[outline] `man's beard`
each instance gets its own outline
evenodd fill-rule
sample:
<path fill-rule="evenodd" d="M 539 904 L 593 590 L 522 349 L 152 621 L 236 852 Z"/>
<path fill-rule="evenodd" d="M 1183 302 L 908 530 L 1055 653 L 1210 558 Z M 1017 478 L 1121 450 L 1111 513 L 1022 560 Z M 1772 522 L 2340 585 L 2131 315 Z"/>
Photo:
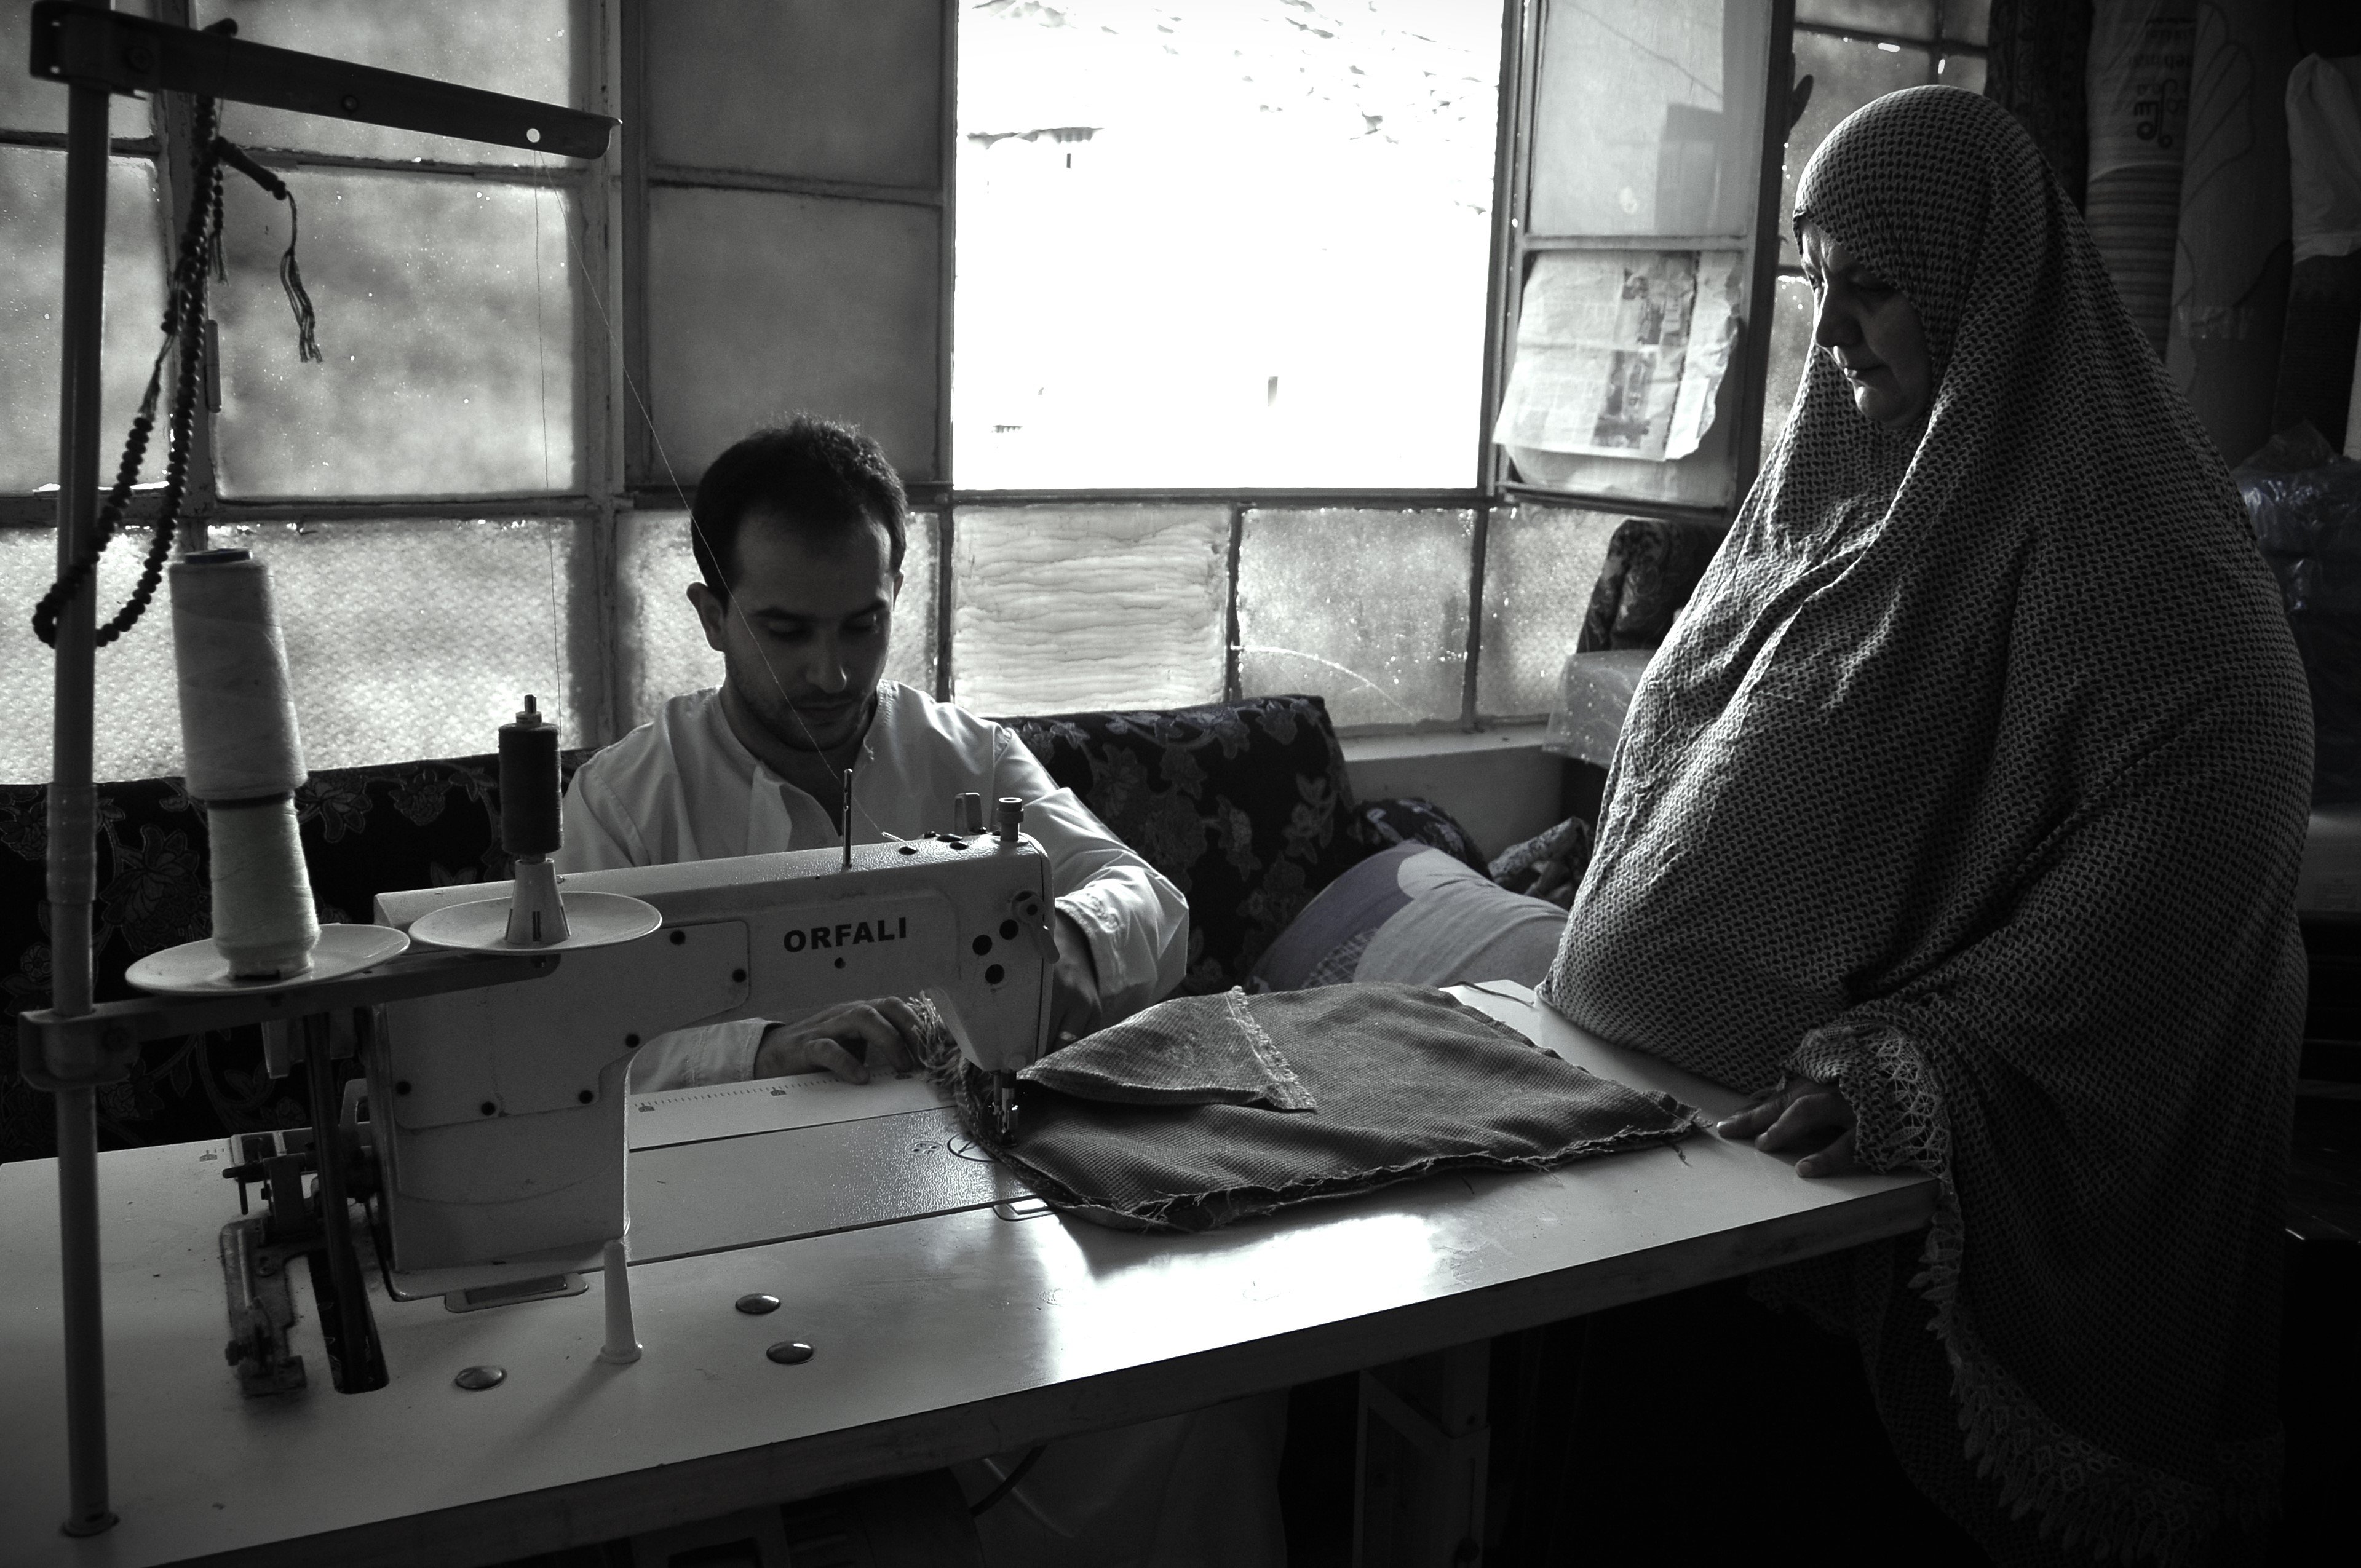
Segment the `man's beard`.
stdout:
<path fill-rule="evenodd" d="M 874 688 L 857 696 L 850 688 L 843 696 L 843 709 L 808 715 L 799 711 L 765 671 L 760 671 L 753 681 L 739 683 L 748 708 L 777 742 L 794 750 L 815 752 L 831 752 L 855 741 L 864 729 L 874 697 Z M 814 693 L 807 701 L 817 703 L 826 701 Z"/>

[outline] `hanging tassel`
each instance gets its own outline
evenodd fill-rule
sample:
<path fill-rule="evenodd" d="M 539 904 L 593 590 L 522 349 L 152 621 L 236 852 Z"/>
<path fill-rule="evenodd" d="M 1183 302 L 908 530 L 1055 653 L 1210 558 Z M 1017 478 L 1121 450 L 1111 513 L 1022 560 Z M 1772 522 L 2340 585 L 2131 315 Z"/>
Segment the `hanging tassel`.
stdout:
<path fill-rule="evenodd" d="M 299 213 L 291 191 L 284 181 L 234 144 L 217 136 L 213 143 L 221 160 L 239 171 L 277 200 L 289 204 L 291 238 L 280 262 L 279 276 L 299 329 L 299 360 L 319 363 L 324 359 L 316 341 L 316 315 L 302 281 L 296 259 L 296 249 Z"/>
<path fill-rule="evenodd" d="M 296 258 L 297 207 L 291 193 L 282 192 L 290 209 L 291 238 L 280 262 L 279 273 L 282 287 L 297 323 L 299 331 L 299 359 L 315 363 L 323 362 L 324 356 L 316 341 L 314 308 L 304 287 Z"/>

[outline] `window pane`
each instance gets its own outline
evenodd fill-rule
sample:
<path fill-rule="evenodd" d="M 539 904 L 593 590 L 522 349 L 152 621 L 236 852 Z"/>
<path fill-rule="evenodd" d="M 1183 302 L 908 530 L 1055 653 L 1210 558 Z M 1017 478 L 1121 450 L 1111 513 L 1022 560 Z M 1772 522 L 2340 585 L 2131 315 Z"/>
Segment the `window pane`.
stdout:
<path fill-rule="evenodd" d="M 0 146 L 0 491 L 27 491 L 55 481 L 60 388 L 65 156 L 62 152 Z M 144 159 L 117 159 L 109 167 L 104 323 L 102 341 L 101 483 L 113 481 L 123 442 L 159 345 L 165 293 L 160 207 L 151 163 Z M 142 478 L 161 479 L 166 447 L 160 410 L 158 431 L 149 444 Z"/>
<path fill-rule="evenodd" d="M 1301 510 L 1252 510 L 1246 517 L 1239 568 L 1238 604 L 1242 687 L 1248 696 L 1305 692 L 1322 695 L 1338 725 L 1402 725 L 1461 718 L 1473 516 L 1466 510 L 1394 511 L 1322 509 Z"/>
<path fill-rule="evenodd" d="M 561 105 L 587 107 L 581 62 L 587 54 L 577 25 L 576 0 L 311 0 L 297 5 L 280 0 L 212 0 L 195 6 L 199 27 L 225 16 L 237 21 L 240 37 L 251 41 Z M 540 157 L 525 150 L 244 104 L 227 104 L 224 111 L 224 135 L 241 144 L 390 159 L 526 164 Z"/>
<path fill-rule="evenodd" d="M 1494 511 L 1488 532 L 1482 650 L 1478 679 L 1478 712 L 1497 718 L 1545 715 L 1554 705 L 1565 660 L 1574 652 L 1609 543 L 1621 518 L 1610 514 L 1524 504 Z"/>
<path fill-rule="evenodd" d="M 1795 14 L 1797 22 L 1851 27 L 1904 37 L 1930 39 L 1934 35 L 1938 7 L 1936 0 L 1798 0 Z"/>
<path fill-rule="evenodd" d="M 1825 136 L 1853 111 L 1883 94 L 1932 81 L 1932 56 L 1927 51 L 1798 31 L 1794 38 L 1796 75 L 1810 75 L 1816 83 L 1805 113 L 1790 132 L 1785 154 L 1780 219 L 1782 264 L 1797 266 L 1801 260 L 1795 243 L 1792 220 L 1797 181 Z"/>
<path fill-rule="evenodd" d="M 650 192 L 648 315 L 650 401 L 660 439 L 653 482 L 691 484 L 706 465 L 752 429 L 803 410 L 859 424 L 880 443 L 906 482 L 939 478 L 934 389 L 939 376 L 940 212 L 914 205 L 820 199 L 757 192 L 666 188 Z"/>
<path fill-rule="evenodd" d="M 698 578 L 685 511 L 635 513 L 619 519 L 619 629 L 622 650 L 625 711 L 618 716 L 619 731 L 650 720 L 672 696 L 719 685 L 724 674 L 721 656 L 708 646 L 697 616 L 686 598 L 686 586 Z M 932 696 L 935 689 L 935 650 L 937 636 L 937 519 L 929 511 L 910 516 L 903 570 L 905 581 L 895 612 L 892 644 L 884 674 Z"/>
<path fill-rule="evenodd" d="M 29 58 L 31 0 L 0 0 L 0 129 L 65 133 L 69 92 L 62 84 L 33 78 L 25 69 Z M 138 138 L 153 135 L 148 102 L 116 95 L 110 100 L 110 136 L 116 138 Z M 142 16 L 152 15 L 152 6 L 144 0 L 116 0 L 115 10 Z"/>
<path fill-rule="evenodd" d="M 1984 92 L 1987 77 L 1986 59 L 1980 55 L 1951 54 L 1938 61 L 1938 81 L 1944 84 L 1980 93 Z"/>
<path fill-rule="evenodd" d="M 1311 12 L 1287 0 L 1151 8 L 1116 0 L 961 10 L 955 420 L 961 488 L 1134 486 L 1466 486 L 1474 479 L 1490 231 L 1500 6 L 1462 0 L 1400 0 Z"/>
<path fill-rule="evenodd" d="M 1542 236 L 1742 236 L 1749 232 L 1756 201 L 1769 6 L 1725 5 L 1725 0 L 1558 0 L 1548 7 L 1535 102 L 1530 233 Z"/>
<path fill-rule="evenodd" d="M 962 508 L 956 512 L 952 673 L 960 706 L 985 715 L 1026 715 L 1122 707 L 1166 707 L 1220 700 L 1224 691 L 1229 518 L 1226 507 L 1055 506 L 1003 509 Z"/>
<path fill-rule="evenodd" d="M 1988 39 L 1991 0 L 1942 0 L 1943 35 L 1949 39 L 1982 45 Z"/>
<path fill-rule="evenodd" d="M 127 635 L 96 652 L 94 777 L 103 780 L 136 779 L 177 773 L 182 765 L 168 598 L 160 589 L 147 614 Z M 30 610 L 56 577 L 56 543 L 51 529 L 0 528 L 0 603 L 8 612 L 0 623 L 0 693 L 6 693 L 8 720 L 0 726 L 0 783 L 40 783 L 51 777 L 52 653 L 30 630 Z M 97 587 L 99 620 L 110 620 L 134 587 L 151 534 L 144 530 L 126 529 L 101 559 Z"/>
<path fill-rule="evenodd" d="M 526 693 L 533 694 L 568 747 L 585 744 L 585 698 L 595 680 L 595 587 L 579 524 L 559 520 L 446 520 L 214 526 L 214 546 L 248 548 L 271 569 L 307 764 L 312 770 L 491 752 Z"/>
<path fill-rule="evenodd" d="M 645 31 L 649 151 L 657 162 L 931 189 L 940 184 L 942 104 L 928 85 L 940 80 L 946 16 L 939 0 L 865 0 L 855 5 L 781 6 L 773 0 L 704 0 L 700 5 L 667 6 Z"/>
<path fill-rule="evenodd" d="M 224 367 L 218 454 L 224 489 L 241 496 L 449 495 L 530 493 L 577 489 L 574 285 L 566 229 L 577 217 L 571 192 L 555 186 L 369 172 L 288 173 L 302 214 L 298 263 L 317 313 L 322 365 L 299 360 L 294 323 L 276 270 L 288 237 L 289 210 L 240 178 L 227 181 L 225 227 L 229 281 L 215 291 Z"/>
<path fill-rule="evenodd" d="M 1777 279 L 1763 407 L 1762 452 L 1766 462 L 1786 423 L 1811 346 L 1813 303 L 1810 289 L 1800 278 L 1783 274 Z"/>

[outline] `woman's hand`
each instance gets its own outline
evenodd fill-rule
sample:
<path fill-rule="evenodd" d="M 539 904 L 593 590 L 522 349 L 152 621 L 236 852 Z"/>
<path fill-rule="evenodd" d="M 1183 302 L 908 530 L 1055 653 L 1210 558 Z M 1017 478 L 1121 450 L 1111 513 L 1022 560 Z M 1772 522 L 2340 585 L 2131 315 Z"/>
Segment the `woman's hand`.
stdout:
<path fill-rule="evenodd" d="M 834 1005 L 793 1025 L 774 1023 L 765 1031 L 755 1056 L 752 1077 L 766 1078 L 824 1070 L 849 1083 L 869 1082 L 869 1062 L 881 1061 L 895 1072 L 908 1071 L 917 1066 L 915 1045 L 921 1029 L 916 1014 L 905 1000 L 891 997 Z"/>
<path fill-rule="evenodd" d="M 1801 1153 L 1795 1162 L 1798 1175 L 1812 1178 L 1862 1172 L 1865 1168 L 1854 1157 L 1854 1117 L 1850 1106 L 1834 1086 L 1791 1074 L 1775 1090 L 1769 1091 L 1714 1126 L 1719 1136 L 1734 1141 L 1752 1140 L 1763 1151 L 1781 1156 Z"/>

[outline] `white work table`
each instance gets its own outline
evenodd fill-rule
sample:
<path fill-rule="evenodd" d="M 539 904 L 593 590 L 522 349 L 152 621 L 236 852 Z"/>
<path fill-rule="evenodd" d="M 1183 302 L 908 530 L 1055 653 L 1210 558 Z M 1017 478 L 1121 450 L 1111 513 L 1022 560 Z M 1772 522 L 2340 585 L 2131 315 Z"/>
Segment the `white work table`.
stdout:
<path fill-rule="evenodd" d="M 0 1168 L 0 1564 L 131 1568 L 236 1553 L 238 1563 L 491 1563 L 813 1494 L 1411 1356 L 1916 1229 L 1932 1212 L 1932 1184 L 1920 1178 L 1798 1179 L 1786 1162 L 1699 1134 L 1681 1143 L 1533 1173 L 1441 1177 L 1201 1235 L 1136 1234 L 990 1207 L 643 1264 L 630 1273 L 644 1359 L 631 1366 L 601 1365 L 601 1292 L 455 1314 L 434 1300 L 372 1299 L 391 1386 L 352 1397 L 333 1391 L 304 1274 L 293 1272 L 309 1390 L 247 1400 L 221 1354 L 226 1332 L 216 1236 L 237 1209 L 220 1145 L 188 1145 L 103 1156 L 101 1198 L 115 1529 L 78 1541 L 59 1533 L 66 1500 L 54 1161 Z M 1584 1035 L 1505 986 L 1461 994 L 1575 1063 L 1720 1113 L 1740 1097 Z M 462 1367 L 503 1366 L 507 1380 L 481 1393 L 453 1386 Z M 763 1353 L 783 1338 L 818 1347 L 806 1365 L 775 1365 Z M 755 1290 L 782 1298 L 776 1313 L 748 1317 L 732 1302 Z"/>

